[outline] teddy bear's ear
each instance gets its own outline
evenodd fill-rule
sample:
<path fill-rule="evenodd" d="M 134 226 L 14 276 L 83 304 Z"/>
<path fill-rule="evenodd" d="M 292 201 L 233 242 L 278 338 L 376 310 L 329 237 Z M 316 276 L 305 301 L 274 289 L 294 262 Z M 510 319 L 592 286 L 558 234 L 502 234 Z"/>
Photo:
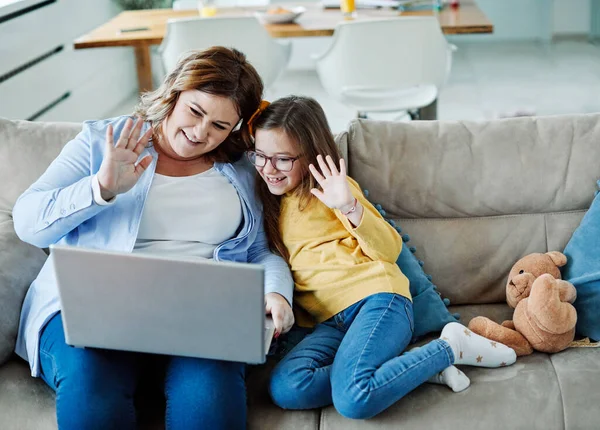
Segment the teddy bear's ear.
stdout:
<path fill-rule="evenodd" d="M 558 267 L 561 267 L 567 264 L 567 258 L 563 253 L 556 251 L 552 251 L 546 253 L 552 260 L 554 264 Z"/>

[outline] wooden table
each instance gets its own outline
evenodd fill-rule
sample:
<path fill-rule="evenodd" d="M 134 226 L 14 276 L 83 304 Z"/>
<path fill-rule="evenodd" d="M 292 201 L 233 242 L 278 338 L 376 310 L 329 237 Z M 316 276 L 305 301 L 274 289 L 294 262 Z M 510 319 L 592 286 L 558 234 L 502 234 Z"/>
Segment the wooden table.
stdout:
<path fill-rule="evenodd" d="M 149 10 L 126 11 L 121 13 L 108 22 L 75 40 L 74 49 L 127 46 L 134 47 L 136 58 L 137 73 L 140 92 L 152 89 L 152 77 L 150 51 L 150 46 L 160 44 L 165 36 L 167 20 L 175 18 L 198 16 L 198 10 L 153 9 Z M 271 35 L 278 38 L 332 36 L 337 24 L 343 20 L 339 9 L 323 9 L 319 3 L 302 4 L 308 10 L 293 24 L 264 25 Z M 458 9 L 446 8 L 436 13 L 444 34 L 460 34 L 493 33 L 493 26 L 484 14 L 474 3 L 464 0 Z M 356 20 L 386 17 L 424 15 L 432 15 L 434 11 L 406 12 L 402 13 L 389 9 L 359 9 Z M 248 7 L 242 8 L 220 8 L 218 15 L 235 16 L 252 15 L 257 8 Z M 146 27 L 150 30 L 125 33 L 120 33 L 121 29 L 135 28 Z"/>

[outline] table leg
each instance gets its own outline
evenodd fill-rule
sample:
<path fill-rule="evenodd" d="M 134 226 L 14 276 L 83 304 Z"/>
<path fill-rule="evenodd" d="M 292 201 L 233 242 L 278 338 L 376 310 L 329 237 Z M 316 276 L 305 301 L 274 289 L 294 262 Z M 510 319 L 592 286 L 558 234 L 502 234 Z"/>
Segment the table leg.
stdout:
<path fill-rule="evenodd" d="M 419 119 L 422 120 L 436 120 L 437 118 L 437 99 L 435 99 L 432 103 L 418 110 L 419 114 Z"/>
<path fill-rule="evenodd" d="M 137 45 L 133 48 L 135 49 L 136 63 L 138 82 L 139 92 L 141 93 L 145 91 L 153 90 L 150 45 Z"/>

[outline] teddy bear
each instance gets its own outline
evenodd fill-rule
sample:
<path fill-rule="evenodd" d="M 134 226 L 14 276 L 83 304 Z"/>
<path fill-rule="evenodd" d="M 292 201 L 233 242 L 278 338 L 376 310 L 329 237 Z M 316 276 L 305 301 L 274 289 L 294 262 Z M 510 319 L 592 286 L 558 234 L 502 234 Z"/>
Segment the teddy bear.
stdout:
<path fill-rule="evenodd" d="M 531 354 L 535 350 L 548 353 L 558 352 L 567 348 L 574 339 L 577 314 L 572 304 L 576 298 L 576 289 L 571 283 L 562 280 L 559 268 L 567 263 L 567 257 L 560 252 L 554 251 L 545 253 L 534 253 L 521 258 L 512 268 L 509 274 L 506 287 L 506 295 L 509 306 L 515 309 L 512 321 L 504 321 L 501 325 L 485 317 L 480 316 L 471 320 L 468 326 L 470 330 L 480 335 L 513 348 L 518 356 Z"/>

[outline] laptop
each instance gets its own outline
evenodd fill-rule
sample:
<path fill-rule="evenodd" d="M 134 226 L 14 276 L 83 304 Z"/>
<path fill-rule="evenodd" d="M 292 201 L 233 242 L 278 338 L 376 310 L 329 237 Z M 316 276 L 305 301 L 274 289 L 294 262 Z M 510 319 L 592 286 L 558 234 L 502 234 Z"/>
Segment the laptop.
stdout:
<path fill-rule="evenodd" d="M 274 331 L 273 321 L 265 316 L 264 293 L 264 268 L 259 265 L 187 258 L 182 259 L 144 254 L 136 254 L 54 245 L 50 249 L 58 285 L 66 343 L 78 347 L 88 347 L 254 363 L 264 363 Z"/>

